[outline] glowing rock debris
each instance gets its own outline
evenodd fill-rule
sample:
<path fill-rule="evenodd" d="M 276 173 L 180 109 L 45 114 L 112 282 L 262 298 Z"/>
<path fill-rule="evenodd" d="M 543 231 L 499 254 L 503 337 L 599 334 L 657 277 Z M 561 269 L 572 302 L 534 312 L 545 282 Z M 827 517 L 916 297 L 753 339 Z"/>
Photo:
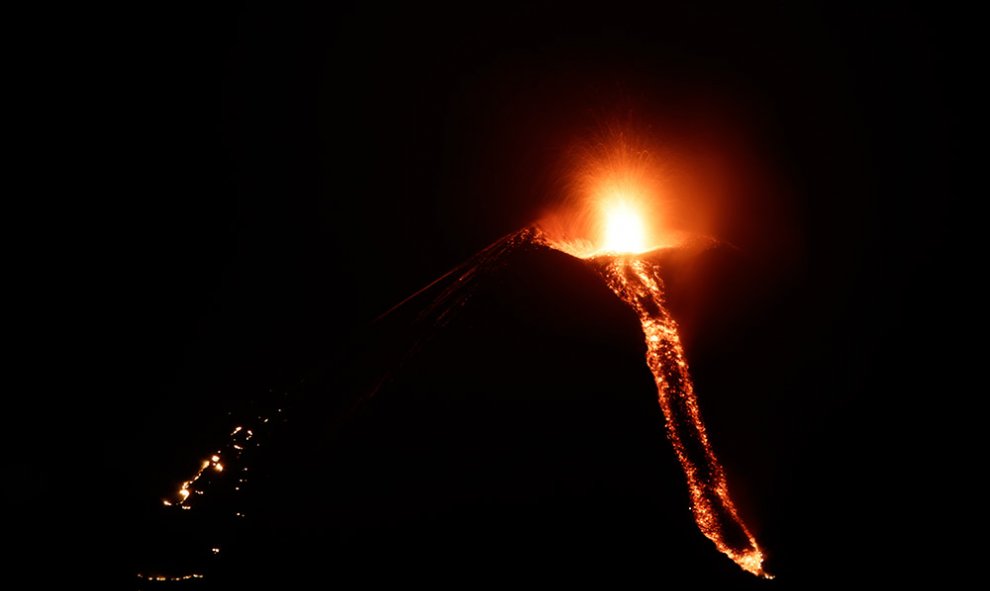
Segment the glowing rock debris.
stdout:
<path fill-rule="evenodd" d="M 185 575 L 174 576 L 142 574 L 140 572 L 136 577 L 141 580 L 153 582 L 183 582 L 192 580 L 203 579 L 204 575 L 200 573 L 193 573 Z"/>
<path fill-rule="evenodd" d="M 188 503 L 192 494 L 202 495 L 204 490 L 196 485 L 203 479 L 208 470 L 218 473 L 223 472 L 224 468 L 220 454 L 223 453 L 219 450 L 208 458 L 201 461 L 198 471 L 189 479 L 181 483 L 176 493 L 176 498 L 172 500 L 163 499 L 162 504 L 167 507 L 178 506 L 186 511 L 191 507 Z M 229 446 L 233 453 L 234 459 L 239 460 L 243 453 L 244 447 L 243 443 L 250 441 L 254 435 L 252 429 L 245 429 L 241 426 L 237 426 L 230 434 Z M 242 484 L 245 480 L 241 478 L 237 481 Z M 246 466 L 242 471 L 247 471 Z M 239 491 L 239 486 L 234 488 Z"/>
<path fill-rule="evenodd" d="M 194 501 L 206 495 L 208 491 L 222 489 L 228 491 L 227 499 L 233 498 L 228 492 L 239 494 L 248 482 L 248 478 L 250 450 L 260 445 L 258 434 L 269 434 L 271 416 L 283 417 L 283 409 L 280 405 L 267 410 L 265 414 L 244 418 L 243 423 L 232 428 L 223 446 L 201 460 L 195 473 L 180 484 L 172 497 L 161 500 L 166 511 L 180 510 L 189 512 L 194 506 Z M 137 573 L 136 577 L 147 584 L 166 583 L 184 583 L 207 578 L 207 572 L 192 572 L 187 574 Z M 221 545 L 215 543 L 198 553 L 215 560 L 221 554 Z M 204 532 L 217 541 L 231 537 L 231 531 L 218 531 Z M 237 502 L 225 508 L 236 519 L 241 519 L 246 515 L 241 511 L 235 510 Z M 209 560 L 194 565 L 188 570 L 209 571 Z"/>

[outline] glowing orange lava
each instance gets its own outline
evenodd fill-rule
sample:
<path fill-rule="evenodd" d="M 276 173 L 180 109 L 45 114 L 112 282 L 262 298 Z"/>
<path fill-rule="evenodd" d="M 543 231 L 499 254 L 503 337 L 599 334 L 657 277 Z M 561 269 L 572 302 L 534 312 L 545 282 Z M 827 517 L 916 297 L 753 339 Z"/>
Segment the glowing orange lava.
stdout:
<path fill-rule="evenodd" d="M 701 532 L 715 543 L 716 547 L 745 570 L 755 575 L 772 578 L 763 568 L 764 556 L 754 537 L 740 518 L 730 496 L 724 471 L 712 449 L 701 416 L 676 323 L 665 308 L 663 284 L 657 267 L 636 256 L 597 256 L 592 262 L 614 293 L 635 311 L 640 319 L 647 346 L 647 363 L 654 376 L 658 391 L 658 400 L 666 420 L 666 431 L 687 479 L 693 515 Z"/>
<path fill-rule="evenodd" d="M 662 174 L 663 168 L 656 160 L 657 147 L 631 133 L 615 131 L 598 141 L 577 146 L 572 151 L 575 162 L 568 162 L 567 181 L 562 190 L 562 198 L 566 203 L 566 215 L 560 215 L 560 211 L 547 211 L 538 225 L 553 238 L 555 248 L 581 258 L 607 253 L 641 253 L 661 247 L 676 245 L 682 233 L 668 224 L 669 216 L 665 215 L 673 202 L 669 197 L 672 179 Z"/>
<path fill-rule="evenodd" d="M 635 207 L 620 197 L 604 206 L 606 221 L 602 247 L 603 251 L 620 253 L 625 252 L 641 252 L 647 249 L 646 235 L 642 220 Z"/>
<path fill-rule="evenodd" d="M 686 477 L 693 515 L 699 529 L 721 551 L 745 570 L 755 575 L 772 578 L 763 568 L 764 556 L 754 537 L 740 518 L 730 496 L 725 473 L 710 444 L 701 416 L 676 323 L 666 308 L 663 282 L 658 268 L 639 255 L 665 245 L 650 222 L 656 210 L 652 203 L 660 189 L 646 150 L 633 150 L 623 135 L 609 148 L 601 148 L 578 167 L 579 188 L 583 192 L 584 212 L 590 202 L 599 210 L 593 221 L 569 225 L 554 218 L 552 235 L 539 238 L 551 247 L 587 260 L 604 279 L 611 290 L 635 311 L 640 320 L 647 346 L 647 364 L 655 379 L 659 404 L 665 417 L 666 431 Z M 582 226 L 587 235 L 598 235 L 597 242 L 575 239 L 573 235 L 575 226 Z"/>

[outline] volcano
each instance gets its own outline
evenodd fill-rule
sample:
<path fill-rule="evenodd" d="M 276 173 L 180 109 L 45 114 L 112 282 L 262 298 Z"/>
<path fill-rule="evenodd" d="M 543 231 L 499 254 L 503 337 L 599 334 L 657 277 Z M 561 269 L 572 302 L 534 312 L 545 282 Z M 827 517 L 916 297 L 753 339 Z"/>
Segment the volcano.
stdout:
<path fill-rule="evenodd" d="M 218 475 L 202 504 L 176 518 L 159 519 L 153 547 L 160 564 L 203 576 L 193 581 L 219 588 L 239 588 L 265 580 L 283 587 L 290 581 L 436 582 L 463 584 L 531 579 L 578 582 L 593 577 L 614 582 L 661 579 L 749 586 L 752 578 L 716 552 L 695 527 L 683 475 L 667 439 L 639 318 L 612 291 L 588 263 L 548 247 L 527 230 L 497 242 L 386 313 L 353 340 L 353 345 L 278 402 L 287 407 L 283 421 L 243 467 L 252 477 L 232 499 L 233 476 Z M 737 322 L 753 289 L 743 261 L 729 248 L 706 243 L 685 248 L 656 250 L 645 256 L 662 271 L 672 312 L 702 334 L 707 330 L 698 320 L 709 306 L 723 310 L 716 322 Z M 739 391 L 733 379 L 706 379 L 702 404 L 720 424 L 730 421 L 731 404 L 718 407 Z M 729 458 L 746 457 L 747 445 L 738 428 L 711 435 L 717 448 L 733 450 Z M 688 355 L 706 366 L 718 355 L 718 343 L 687 338 Z M 727 470 L 743 474 L 753 457 Z M 702 291 L 716 295 L 705 303 L 696 297 Z M 174 559 L 179 547 L 189 556 Z M 184 484 L 180 503 L 190 496 Z"/>

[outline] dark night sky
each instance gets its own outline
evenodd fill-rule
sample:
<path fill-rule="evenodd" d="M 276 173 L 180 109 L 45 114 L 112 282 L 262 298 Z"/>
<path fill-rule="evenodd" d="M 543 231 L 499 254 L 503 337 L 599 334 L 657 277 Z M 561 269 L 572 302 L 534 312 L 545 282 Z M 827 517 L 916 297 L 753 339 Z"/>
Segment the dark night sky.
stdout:
<path fill-rule="evenodd" d="M 754 201 L 721 236 L 745 248 L 760 246 L 744 229 L 775 213 L 758 208 L 767 204 L 787 210 L 782 222 L 797 234 L 798 279 L 838 311 L 860 289 L 885 299 L 920 261 L 899 255 L 907 243 L 924 257 L 944 238 L 944 212 L 932 203 L 948 199 L 956 123 L 949 98 L 953 65 L 938 17 L 911 10 L 770 7 L 662 6 L 647 8 L 531 8 L 274 10 L 254 7 L 202 15 L 148 15 L 127 37 L 139 51 L 109 46 L 114 82 L 112 169 L 122 175 L 122 198 L 106 214 L 127 218 L 122 238 L 135 246 L 110 243 L 110 261 L 135 275 L 124 298 L 139 312 L 132 328 L 158 348 L 146 357 L 163 380 L 198 382 L 203 377 L 180 372 L 218 372 L 223 381 L 249 367 L 293 374 L 298 369 L 261 360 L 298 358 L 301 368 L 317 357 L 329 325 L 361 323 L 494 239 L 535 219 L 547 201 L 560 151 L 618 111 L 663 132 L 680 118 L 719 116 L 744 120 L 763 164 L 787 186 L 785 203 Z M 343 317 L 324 301 L 342 299 Z"/>
<path fill-rule="evenodd" d="M 232 403 L 286 383 L 347 348 L 348 337 L 380 312 L 490 242 L 534 220 L 550 202 L 561 151 L 615 117 L 628 117 L 647 128 L 718 143 L 722 120 L 741 131 L 776 187 L 768 197 L 756 182 L 718 230 L 755 260 L 764 259 L 774 283 L 760 295 L 768 330 L 749 321 L 751 347 L 787 352 L 783 381 L 799 390 L 760 403 L 770 430 L 792 436 L 790 448 L 769 471 L 782 478 L 804 457 L 823 465 L 822 482 L 790 481 L 790 487 L 819 486 L 824 515 L 854 512 L 864 529 L 833 534 L 833 539 L 916 535 L 955 551 L 929 514 L 940 468 L 922 433 L 926 399 L 943 386 L 937 367 L 951 367 L 952 352 L 927 346 L 953 342 L 947 326 L 930 320 L 919 335 L 920 314 L 947 314 L 950 302 L 940 264 L 958 194 L 960 49 L 951 17 L 901 5 L 850 9 L 823 2 L 807 6 L 653 2 L 643 4 L 422 7 L 342 6 L 294 9 L 240 5 L 200 11 L 108 11 L 66 19 L 64 40 L 44 56 L 52 68 L 29 75 L 41 92 L 38 120 L 60 122 L 31 137 L 30 151 L 60 154 L 60 178 L 42 182 L 72 201 L 50 228 L 69 237 L 54 284 L 39 301 L 67 335 L 56 348 L 69 356 L 66 387 L 48 387 L 52 362 L 41 364 L 38 390 L 19 401 L 34 430 L 26 440 L 32 449 L 66 461 L 41 468 L 21 457 L 14 466 L 33 489 L 38 512 L 73 486 L 96 507 L 103 494 L 89 486 L 95 472 L 115 473 L 127 498 L 159 494 L 145 462 L 179 466 L 192 445 L 177 448 L 149 439 L 181 429 L 195 434 Z M 896 508 L 870 524 L 862 499 Z M 873 546 L 862 540 L 851 549 L 862 558 Z M 785 331 L 794 345 L 770 346 Z"/>

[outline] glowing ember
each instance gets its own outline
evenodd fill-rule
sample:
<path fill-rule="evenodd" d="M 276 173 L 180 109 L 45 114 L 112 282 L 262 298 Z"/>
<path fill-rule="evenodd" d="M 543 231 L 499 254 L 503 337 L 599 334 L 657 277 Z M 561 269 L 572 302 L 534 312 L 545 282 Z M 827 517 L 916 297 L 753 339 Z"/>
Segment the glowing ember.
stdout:
<path fill-rule="evenodd" d="M 183 482 L 177 492 L 178 500 L 174 503 L 166 499 L 162 501 L 164 506 L 172 506 L 177 503 L 183 509 L 189 509 L 184 504 L 189 498 L 192 491 L 202 495 L 202 491 L 195 488 L 194 486 L 203 476 L 205 471 L 211 467 L 217 472 L 221 472 L 223 468 L 218 454 L 213 454 L 210 459 L 202 461 L 199 469 L 193 477 L 188 480 Z"/>
<path fill-rule="evenodd" d="M 184 575 L 176 576 L 154 575 L 150 575 L 138 573 L 137 577 L 142 580 L 154 582 L 181 582 L 204 578 L 204 574 L 195 573 Z"/>
<path fill-rule="evenodd" d="M 163 505 L 169 507 L 178 505 L 182 509 L 189 509 L 188 501 L 192 492 L 202 496 L 203 492 L 202 483 L 210 469 L 216 474 L 223 472 L 225 467 L 221 460 L 221 451 L 217 451 L 201 461 L 199 470 L 189 479 L 181 483 L 177 493 L 177 498 L 173 500 L 163 499 Z M 246 429 L 242 426 L 236 426 L 230 434 L 229 447 L 232 451 L 232 460 L 239 461 L 245 449 L 245 444 L 251 441 L 255 433 L 250 429 Z M 240 478 L 234 490 L 240 490 L 239 484 L 243 484 L 246 479 Z M 267 422 L 267 417 L 257 417 L 263 422 Z M 248 467 L 244 466 L 241 471 L 246 472 Z M 281 413 L 281 409 L 278 409 L 277 413 Z"/>
<path fill-rule="evenodd" d="M 271 416 L 262 415 L 248 418 L 247 425 L 238 425 L 232 428 L 223 446 L 200 460 L 197 471 L 188 479 L 180 483 L 174 495 L 161 501 L 167 511 L 179 510 L 190 511 L 197 500 L 212 490 L 218 489 L 239 493 L 248 482 L 250 449 L 260 447 L 260 442 L 254 429 L 258 429 L 258 435 L 270 434 L 275 422 L 269 420 L 277 415 L 284 422 L 283 408 L 271 408 Z M 190 574 L 137 574 L 138 578 L 148 582 L 179 583 L 205 578 L 204 574 L 194 572 Z M 222 548 L 218 543 L 203 549 L 203 553 L 215 560 L 219 557 Z M 198 559 L 198 563 L 186 565 L 186 572 L 201 570 L 206 565 L 203 559 Z M 220 528 L 209 533 L 211 538 L 221 538 L 232 534 Z M 234 518 L 244 518 L 244 512 L 232 511 Z"/>

